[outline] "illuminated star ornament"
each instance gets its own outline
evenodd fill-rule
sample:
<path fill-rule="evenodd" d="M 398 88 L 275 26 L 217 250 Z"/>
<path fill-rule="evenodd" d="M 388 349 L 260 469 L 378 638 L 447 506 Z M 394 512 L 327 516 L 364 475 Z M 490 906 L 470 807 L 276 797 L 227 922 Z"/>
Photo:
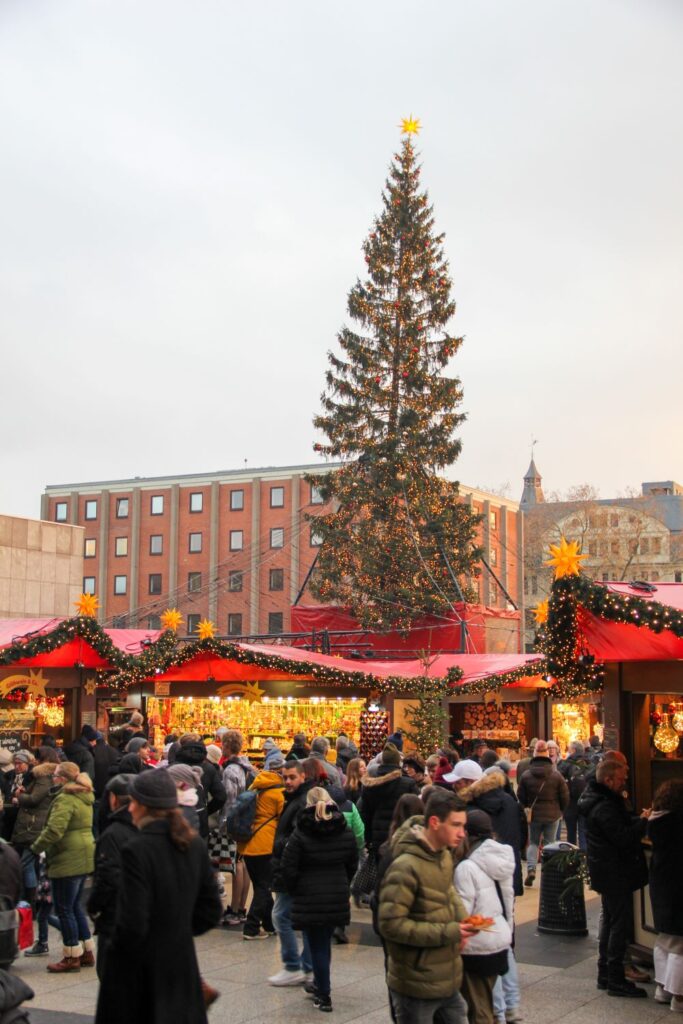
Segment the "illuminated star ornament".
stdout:
<path fill-rule="evenodd" d="M 534 614 L 535 620 L 538 625 L 541 625 L 547 622 L 549 609 L 549 604 L 548 600 L 543 600 L 537 604 L 534 610 Z"/>
<path fill-rule="evenodd" d="M 200 640 L 213 638 L 215 634 L 215 626 L 209 619 L 202 619 L 197 625 L 196 630 Z"/>
<path fill-rule="evenodd" d="M 551 557 L 544 564 L 555 569 L 555 579 L 579 575 L 581 567 L 581 561 L 588 556 L 579 553 L 580 547 L 578 540 L 569 542 L 562 537 L 559 545 L 550 545 L 549 549 Z"/>
<path fill-rule="evenodd" d="M 164 630 L 170 630 L 174 632 L 177 632 L 183 621 L 183 615 L 175 608 L 168 608 L 164 612 L 159 619 Z"/>
<path fill-rule="evenodd" d="M 412 114 L 407 118 L 403 118 L 399 126 L 401 129 L 402 134 L 411 135 L 417 135 L 421 129 L 421 122 L 419 118 L 414 118 Z"/>
<path fill-rule="evenodd" d="M 90 617 L 95 617 L 99 606 L 99 601 L 96 595 L 83 593 L 79 599 L 74 604 L 79 616 Z"/>

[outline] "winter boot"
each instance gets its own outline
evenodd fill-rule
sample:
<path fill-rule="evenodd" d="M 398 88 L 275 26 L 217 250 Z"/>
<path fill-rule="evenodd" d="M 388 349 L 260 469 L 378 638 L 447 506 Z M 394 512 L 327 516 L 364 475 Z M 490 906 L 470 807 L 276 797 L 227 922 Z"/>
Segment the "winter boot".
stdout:
<path fill-rule="evenodd" d="M 63 958 L 59 962 L 47 965 L 48 972 L 53 973 L 59 973 L 80 972 L 81 968 L 80 958 L 82 951 L 80 945 L 73 947 L 63 947 Z"/>
<path fill-rule="evenodd" d="M 94 943 L 92 939 L 88 939 L 83 941 L 84 951 L 80 957 L 80 963 L 82 967 L 90 967 L 95 966 Z"/>
<path fill-rule="evenodd" d="M 200 981 L 205 1008 L 208 1009 L 220 996 L 220 992 L 211 986 L 201 977 Z"/>

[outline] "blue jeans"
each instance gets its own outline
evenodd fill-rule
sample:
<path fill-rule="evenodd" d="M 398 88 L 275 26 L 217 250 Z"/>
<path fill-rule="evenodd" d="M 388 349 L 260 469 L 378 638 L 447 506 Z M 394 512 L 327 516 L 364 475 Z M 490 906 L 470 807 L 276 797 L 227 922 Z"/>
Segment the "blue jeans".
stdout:
<path fill-rule="evenodd" d="M 48 944 L 48 924 L 60 930 L 61 926 L 59 920 L 52 912 L 50 904 L 42 903 L 38 903 L 36 913 L 38 928 L 38 942 L 44 944 Z"/>
<path fill-rule="evenodd" d="M 468 1009 L 465 1000 L 459 991 L 454 992 L 452 996 L 441 999 L 420 999 L 403 995 L 389 990 L 390 1001 L 396 1020 L 400 1024 L 432 1024 L 436 1022 L 440 1024 L 467 1024 L 468 1018 Z"/>
<path fill-rule="evenodd" d="M 313 969 L 306 932 L 303 933 L 303 951 L 299 953 L 298 941 L 293 929 L 291 921 L 291 910 L 292 898 L 289 893 L 276 892 L 272 916 L 273 925 L 280 941 L 281 957 L 285 970 L 293 972 L 301 970 L 307 973 L 311 973 Z"/>
<path fill-rule="evenodd" d="M 532 822 L 529 827 L 529 843 L 527 851 L 527 872 L 535 872 L 538 858 L 539 846 L 539 842 L 542 836 L 544 846 L 548 845 L 555 842 L 558 828 L 558 820 L 547 823 L 536 823 Z"/>
<path fill-rule="evenodd" d="M 567 842 L 577 845 L 577 831 L 578 833 L 578 845 L 581 850 L 586 851 L 587 847 L 585 818 L 577 813 L 576 808 L 566 811 L 564 817 L 567 833 Z"/>
<path fill-rule="evenodd" d="M 86 917 L 81 905 L 82 893 L 86 875 L 51 879 L 52 891 L 55 911 L 59 919 L 64 946 L 71 947 L 77 946 L 80 941 L 91 939 L 91 934 Z"/>
<path fill-rule="evenodd" d="M 24 847 L 21 852 L 21 861 L 24 890 L 29 889 L 35 890 L 38 883 L 37 874 L 38 856 L 31 851 L 29 847 Z"/>
<path fill-rule="evenodd" d="M 521 1000 L 518 970 L 513 950 L 509 948 L 508 953 L 508 973 L 497 977 L 493 990 L 493 1009 L 495 1018 L 505 1018 L 506 1010 L 518 1009 Z"/>
<path fill-rule="evenodd" d="M 308 942 L 312 961 L 315 987 L 319 995 L 326 997 L 330 997 L 330 980 L 331 942 L 334 926 L 315 926 L 302 931 Z"/>

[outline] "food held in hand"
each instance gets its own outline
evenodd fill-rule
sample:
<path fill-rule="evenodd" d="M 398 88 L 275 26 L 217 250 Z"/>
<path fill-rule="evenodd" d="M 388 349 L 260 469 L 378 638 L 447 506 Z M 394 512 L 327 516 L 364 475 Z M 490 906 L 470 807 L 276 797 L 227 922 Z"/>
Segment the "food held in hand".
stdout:
<path fill-rule="evenodd" d="M 489 928 L 495 923 L 493 918 L 475 914 L 464 919 L 460 924 L 466 924 L 472 929 L 478 931 Z"/>

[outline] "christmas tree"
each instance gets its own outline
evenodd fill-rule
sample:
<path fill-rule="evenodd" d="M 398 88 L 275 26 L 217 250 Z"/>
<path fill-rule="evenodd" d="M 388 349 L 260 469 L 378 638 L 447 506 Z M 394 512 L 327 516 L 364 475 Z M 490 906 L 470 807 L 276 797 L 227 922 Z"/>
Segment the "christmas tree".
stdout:
<path fill-rule="evenodd" d="M 321 413 L 313 422 L 328 438 L 315 450 L 345 463 L 337 472 L 309 477 L 326 500 L 333 500 L 335 511 L 312 519 L 322 544 L 310 588 L 319 601 L 347 606 L 366 628 L 407 628 L 426 613 L 444 614 L 466 594 L 480 555 L 474 539 L 479 518 L 459 498 L 458 485 L 441 475 L 458 458 L 462 442 L 454 435 L 465 416 L 457 410 L 463 397 L 460 380 L 442 373 L 463 341 L 447 330 L 455 311 L 442 235 L 435 234 L 433 213 L 426 192 L 420 190 L 420 171 L 412 141 L 420 123 L 411 117 L 403 122 L 404 140 L 392 163 L 383 194 L 383 209 L 363 247 L 369 276 L 351 287 L 347 309 L 358 330 L 344 327 L 338 335 L 341 354 L 330 353 Z"/>

